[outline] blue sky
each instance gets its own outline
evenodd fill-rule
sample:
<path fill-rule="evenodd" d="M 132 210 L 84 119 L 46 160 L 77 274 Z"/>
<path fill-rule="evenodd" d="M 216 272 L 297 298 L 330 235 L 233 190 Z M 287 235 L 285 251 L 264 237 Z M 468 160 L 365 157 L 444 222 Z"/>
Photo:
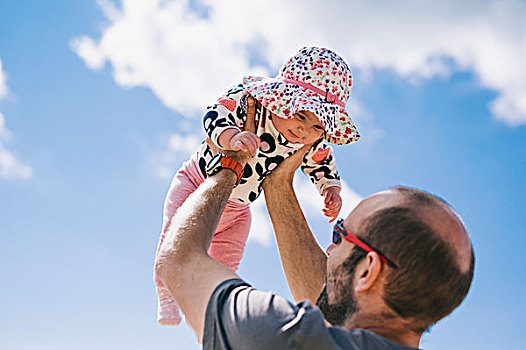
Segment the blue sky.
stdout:
<path fill-rule="evenodd" d="M 235 2 L 189 1 L 62 1 L 44 2 L 0 0 L 0 278 L 0 349 L 199 349 L 188 327 L 162 327 L 155 324 L 156 300 L 151 271 L 161 222 L 163 200 L 172 175 L 203 136 L 199 116 L 203 108 L 245 73 L 275 75 L 280 65 L 302 45 L 324 45 L 343 55 L 353 68 L 355 83 L 348 109 L 362 134 L 359 143 L 335 149 L 345 186 L 343 215 L 362 197 L 396 184 L 413 185 L 441 195 L 460 212 L 472 237 L 478 261 L 471 293 L 459 309 L 424 336 L 421 346 L 428 349 L 465 349 L 526 348 L 525 261 L 523 257 L 526 185 L 526 26 L 524 1 L 432 2 L 267 1 L 263 7 L 254 1 Z M 240 268 L 240 274 L 257 287 L 290 297 L 261 201 L 253 206 L 255 226 Z M 296 184 L 310 223 L 323 246 L 329 242 L 330 225 L 321 217 L 319 200 L 300 172 Z"/>

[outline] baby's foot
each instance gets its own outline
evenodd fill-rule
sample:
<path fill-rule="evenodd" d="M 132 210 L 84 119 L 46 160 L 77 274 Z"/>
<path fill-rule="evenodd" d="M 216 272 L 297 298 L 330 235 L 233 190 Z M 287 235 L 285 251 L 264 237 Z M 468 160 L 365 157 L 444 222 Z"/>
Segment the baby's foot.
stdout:
<path fill-rule="evenodd" d="M 175 326 L 181 324 L 182 318 L 179 307 L 173 298 L 168 291 L 164 286 L 158 286 L 157 288 L 158 298 L 159 296 L 158 305 L 157 322 L 162 325 L 168 326 L 169 325 Z"/>

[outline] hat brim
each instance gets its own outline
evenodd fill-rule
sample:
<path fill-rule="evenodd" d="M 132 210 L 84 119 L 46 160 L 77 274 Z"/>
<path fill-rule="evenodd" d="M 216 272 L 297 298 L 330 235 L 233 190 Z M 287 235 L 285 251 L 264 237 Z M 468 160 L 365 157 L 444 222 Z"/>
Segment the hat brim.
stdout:
<path fill-rule="evenodd" d="M 307 110 L 316 114 L 325 129 L 325 140 L 333 144 L 342 145 L 356 142 L 360 137 L 356 127 L 349 114 L 342 107 L 327 101 L 317 93 L 297 85 L 285 82 L 278 78 L 271 78 L 255 76 L 246 76 L 243 80 L 243 85 L 252 96 L 273 113 L 283 118 L 292 119 L 297 112 L 303 110 Z"/>

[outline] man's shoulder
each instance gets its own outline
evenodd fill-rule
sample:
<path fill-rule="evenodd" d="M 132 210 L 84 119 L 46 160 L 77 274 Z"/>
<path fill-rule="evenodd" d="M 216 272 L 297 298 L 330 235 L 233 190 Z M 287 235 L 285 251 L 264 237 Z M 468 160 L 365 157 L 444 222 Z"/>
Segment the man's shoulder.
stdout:
<path fill-rule="evenodd" d="M 306 301 L 297 305 L 276 294 L 255 289 L 242 280 L 233 279 L 221 283 L 212 294 L 207 308 L 206 315 L 204 338 L 204 349 L 267 349 L 272 348 L 273 350 L 299 348 L 306 349 L 333 349 L 334 345 L 319 310 Z"/>
<path fill-rule="evenodd" d="M 247 283 L 240 279 L 230 279 L 220 284 L 212 294 L 207 308 L 204 341 L 205 349 L 236 349 L 241 348 L 260 349 L 273 348 L 274 350 L 298 348 L 307 349 L 388 349 L 405 350 L 410 348 L 399 346 L 365 330 L 355 330 L 350 332 L 338 327 L 326 327 L 322 313 L 318 308 L 305 301 L 296 305 L 281 297 L 270 292 L 263 292 L 253 288 Z"/>

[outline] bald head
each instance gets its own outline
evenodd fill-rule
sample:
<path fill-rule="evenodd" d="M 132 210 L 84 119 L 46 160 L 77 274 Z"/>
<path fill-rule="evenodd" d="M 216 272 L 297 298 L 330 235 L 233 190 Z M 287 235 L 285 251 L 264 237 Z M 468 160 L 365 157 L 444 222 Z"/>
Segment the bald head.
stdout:
<path fill-rule="evenodd" d="M 461 219 L 445 201 L 438 197 L 423 191 L 407 187 L 395 187 L 395 188 L 375 194 L 362 201 L 346 220 L 346 225 L 373 246 L 377 248 L 397 264 L 400 269 L 387 269 L 383 297 L 387 306 L 401 317 L 412 321 L 415 333 L 420 333 L 455 309 L 467 295 L 473 275 L 474 257 L 470 241 Z"/>
<path fill-rule="evenodd" d="M 398 186 L 386 192 L 391 193 L 395 196 L 400 196 L 403 203 L 414 208 L 423 221 L 427 223 L 433 230 L 449 247 L 461 272 L 466 273 L 469 271 L 473 253 L 470 239 L 461 218 L 446 201 L 437 196 L 414 188 L 402 186 Z"/>

